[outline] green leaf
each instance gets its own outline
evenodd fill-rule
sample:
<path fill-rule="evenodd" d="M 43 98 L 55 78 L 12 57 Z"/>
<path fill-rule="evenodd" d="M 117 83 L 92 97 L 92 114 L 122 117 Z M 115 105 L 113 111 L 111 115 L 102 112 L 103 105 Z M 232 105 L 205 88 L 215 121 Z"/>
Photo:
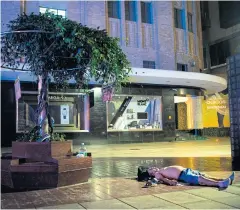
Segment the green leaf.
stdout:
<path fill-rule="evenodd" d="M 94 76 L 97 81 L 109 83 L 109 78 L 117 78 L 114 82 L 114 86 L 119 87 L 128 80 L 128 75 L 131 68 L 126 56 L 120 47 L 118 38 L 113 38 L 108 36 L 105 30 L 89 28 L 69 19 L 60 17 L 50 13 L 38 15 L 32 13 L 29 15 L 19 15 L 16 19 L 11 21 L 8 26 L 10 30 L 40 30 L 49 32 L 51 33 L 44 33 L 34 34 L 30 33 L 16 34 L 9 34 L 2 41 L 2 56 L 9 64 L 16 65 L 15 59 L 19 57 L 24 53 L 31 71 L 36 75 L 43 74 L 47 72 L 49 73 L 60 87 L 66 87 L 67 85 L 66 81 L 70 78 L 74 78 L 77 82 L 79 86 L 85 85 L 90 76 Z M 75 70 L 68 71 L 69 69 L 73 69 L 78 68 Z M 58 71 L 64 68 L 64 71 Z M 77 49 L 81 49 L 80 53 Z"/>

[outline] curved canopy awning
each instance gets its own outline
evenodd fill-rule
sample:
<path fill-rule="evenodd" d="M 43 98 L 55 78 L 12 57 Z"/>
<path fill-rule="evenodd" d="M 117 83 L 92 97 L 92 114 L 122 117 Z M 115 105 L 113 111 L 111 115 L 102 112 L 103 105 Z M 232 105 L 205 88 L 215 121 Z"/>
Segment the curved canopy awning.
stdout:
<path fill-rule="evenodd" d="M 169 85 L 173 86 L 192 87 L 200 88 L 206 90 L 208 94 L 224 91 L 227 87 L 227 82 L 224 78 L 208 74 L 191 72 L 174 71 L 168 70 L 157 69 L 137 68 L 132 68 L 132 72 L 129 79 L 130 83 L 145 84 L 163 85 L 165 86 Z M 21 81 L 36 81 L 36 78 L 29 72 L 18 71 L 14 71 L 7 69 L 1 68 L 1 80 L 5 80 L 12 81 L 19 77 Z M 93 85 L 96 82 L 92 81 Z"/>
<path fill-rule="evenodd" d="M 168 86 L 167 85 L 187 87 L 193 87 L 200 88 L 206 90 L 208 94 L 210 94 L 223 91 L 227 88 L 227 82 L 224 78 L 213 75 L 201 73 L 191 72 L 175 71 L 158 69 L 136 68 L 132 68 L 132 72 L 130 76 L 130 82 L 132 83 L 147 84 L 164 85 Z"/>

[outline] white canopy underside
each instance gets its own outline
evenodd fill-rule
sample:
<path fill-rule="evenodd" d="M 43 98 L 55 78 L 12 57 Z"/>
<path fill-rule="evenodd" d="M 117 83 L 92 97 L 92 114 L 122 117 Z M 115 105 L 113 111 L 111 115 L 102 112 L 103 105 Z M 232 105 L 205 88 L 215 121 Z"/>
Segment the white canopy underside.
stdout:
<path fill-rule="evenodd" d="M 160 85 L 168 86 L 166 85 L 186 87 L 199 88 L 206 90 L 208 94 L 224 91 L 227 87 L 227 82 L 224 78 L 208 74 L 191 72 L 186 72 L 170 70 L 155 69 L 137 68 L 132 68 L 132 72 L 130 75 L 129 82 L 131 83 L 155 85 Z M 36 78 L 29 72 L 18 71 L 14 71 L 7 69 L 1 68 L 1 80 L 7 80 L 13 81 L 19 77 L 21 81 L 36 81 Z M 97 83 L 92 81 L 91 83 Z"/>

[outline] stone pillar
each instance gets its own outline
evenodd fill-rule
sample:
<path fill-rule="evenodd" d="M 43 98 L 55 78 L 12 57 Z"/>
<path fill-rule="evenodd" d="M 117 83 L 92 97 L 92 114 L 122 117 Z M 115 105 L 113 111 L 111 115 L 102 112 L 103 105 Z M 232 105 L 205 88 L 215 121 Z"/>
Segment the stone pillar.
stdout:
<path fill-rule="evenodd" d="M 240 54 L 237 54 L 237 55 L 230 57 L 227 59 L 228 83 L 229 99 L 230 119 L 230 124 L 231 122 L 230 129 L 231 144 L 232 162 L 233 170 L 239 170 L 240 168 Z"/>
<path fill-rule="evenodd" d="M 170 140 L 174 140 L 176 130 L 175 113 L 174 95 L 174 91 L 171 89 L 164 89 L 162 92 L 162 106 L 163 122 L 162 120 L 163 126 L 164 136 L 168 138 L 169 137 L 173 138 Z"/>
<path fill-rule="evenodd" d="M 107 132 L 107 119 L 106 106 L 106 102 L 104 102 L 102 101 L 101 88 L 95 88 L 94 93 L 94 105 L 91 109 L 90 107 L 90 132 L 95 135 L 95 134 L 100 138 L 106 138 Z"/>

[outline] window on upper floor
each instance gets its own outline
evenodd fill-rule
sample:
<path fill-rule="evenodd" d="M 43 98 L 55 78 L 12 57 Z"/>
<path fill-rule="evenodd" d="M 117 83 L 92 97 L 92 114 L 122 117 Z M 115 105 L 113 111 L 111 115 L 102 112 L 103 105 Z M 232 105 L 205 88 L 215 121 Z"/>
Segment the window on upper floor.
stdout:
<path fill-rule="evenodd" d="M 115 18 L 119 19 L 120 17 L 120 2 L 118 1 L 107 1 L 108 11 L 108 17 L 111 18 Z"/>
<path fill-rule="evenodd" d="M 183 20 L 183 10 L 175 8 L 174 10 L 174 14 L 175 26 L 177 28 L 184 29 Z"/>
<path fill-rule="evenodd" d="M 207 1 L 200 1 L 200 5 L 201 17 L 202 29 L 203 31 L 208 28 L 211 27 L 211 24 L 209 16 L 209 7 L 208 3 L 210 2 Z"/>
<path fill-rule="evenodd" d="M 187 64 L 183 64 L 177 63 L 177 71 L 188 71 L 188 67 Z"/>
<path fill-rule="evenodd" d="M 39 9 L 40 13 L 46 13 L 47 10 L 49 10 L 47 11 L 56 15 L 62 16 L 64 19 L 66 16 L 66 10 L 54 9 L 44 7 L 40 7 Z"/>
<path fill-rule="evenodd" d="M 193 32 L 193 23 L 192 19 L 193 17 L 191 13 L 188 13 L 188 17 L 187 15 L 188 19 L 188 30 L 189 32 Z"/>
<path fill-rule="evenodd" d="M 143 68 L 146 68 L 155 69 L 155 61 L 143 61 Z"/>
<path fill-rule="evenodd" d="M 221 28 L 225 28 L 225 29 L 233 26 L 240 23 L 240 14 L 239 16 L 240 10 L 240 1 L 218 1 L 219 8 L 219 12 L 220 26 Z"/>
<path fill-rule="evenodd" d="M 210 46 L 210 52 L 211 66 L 215 66 L 226 63 L 226 58 L 230 56 L 231 53 L 230 52 L 229 40 L 225 40 L 225 41 L 220 42 Z"/>
<path fill-rule="evenodd" d="M 208 68 L 207 67 L 207 52 L 206 48 L 203 48 L 203 55 L 204 65 L 204 69 Z"/>
<path fill-rule="evenodd" d="M 229 38 L 228 39 L 217 43 L 212 45 L 210 45 L 210 52 L 211 66 L 215 66 L 223 64 L 227 63 L 226 62 L 227 57 L 232 56 L 236 54 L 240 53 L 240 36 L 236 34 L 235 34 Z"/>
<path fill-rule="evenodd" d="M 125 1 L 125 19 L 131 21 L 136 21 L 136 1 Z"/>
<path fill-rule="evenodd" d="M 147 23 L 151 24 L 153 23 L 152 16 L 152 6 L 151 4 L 153 3 L 149 2 L 141 2 L 141 15 L 142 23 Z"/>

